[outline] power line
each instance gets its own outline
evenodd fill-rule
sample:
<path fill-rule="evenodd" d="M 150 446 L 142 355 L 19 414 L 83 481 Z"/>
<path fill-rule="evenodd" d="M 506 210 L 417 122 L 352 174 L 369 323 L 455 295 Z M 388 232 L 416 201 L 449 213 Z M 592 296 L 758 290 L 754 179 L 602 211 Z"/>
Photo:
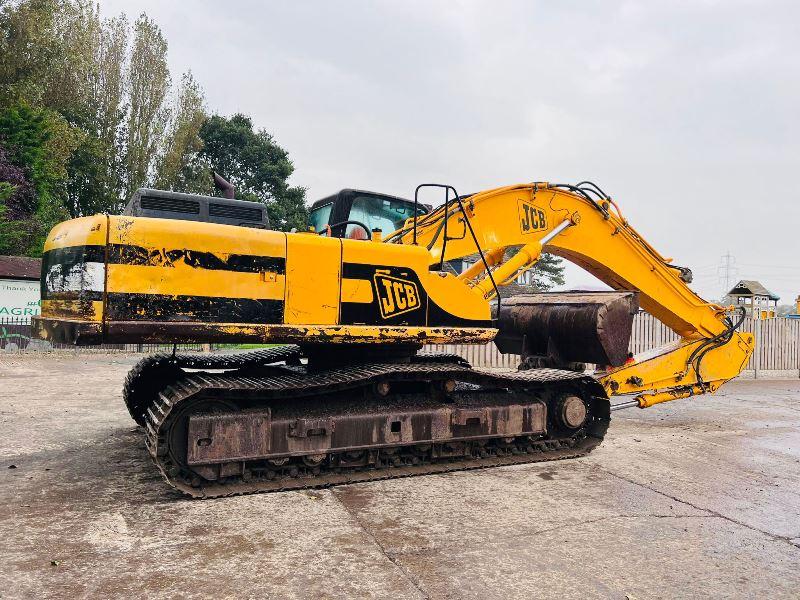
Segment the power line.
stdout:
<path fill-rule="evenodd" d="M 800 267 L 796 266 L 780 265 L 761 265 L 757 264 L 737 263 L 740 266 L 747 268 L 751 268 L 768 271 L 773 270 L 787 270 L 800 272 Z"/>
<path fill-rule="evenodd" d="M 723 295 L 728 293 L 731 288 L 731 279 L 738 276 L 738 269 L 735 265 L 736 261 L 735 257 L 730 254 L 730 250 L 720 258 L 722 263 L 717 270 L 719 283 L 724 281 L 724 286 Z"/>

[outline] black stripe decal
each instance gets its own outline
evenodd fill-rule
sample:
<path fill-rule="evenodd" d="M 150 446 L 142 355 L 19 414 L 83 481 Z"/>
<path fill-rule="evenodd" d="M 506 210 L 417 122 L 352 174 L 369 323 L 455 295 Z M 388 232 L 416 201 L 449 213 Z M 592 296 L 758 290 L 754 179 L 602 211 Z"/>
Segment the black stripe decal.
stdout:
<path fill-rule="evenodd" d="M 119 293 L 109 293 L 106 308 L 106 319 L 113 321 L 151 321 L 180 322 L 193 321 L 218 323 L 267 324 L 279 324 L 283 322 L 284 304 L 283 300 L 272 300 L 241 298 L 231 298 L 196 296 L 170 296 L 157 294 Z"/>
<path fill-rule="evenodd" d="M 71 291 L 52 291 L 48 290 L 44 287 L 41 287 L 41 300 L 67 300 L 71 301 L 75 300 L 92 302 L 90 301 L 102 301 L 103 297 L 103 293 L 98 291 L 89 290 Z"/>
<path fill-rule="evenodd" d="M 44 252 L 42 259 L 42 275 L 46 274 L 49 270 L 49 267 L 55 264 L 59 264 L 67 268 L 82 264 L 89 262 L 104 262 L 104 245 L 82 245 L 78 246 L 57 248 Z"/>
<path fill-rule="evenodd" d="M 85 245 L 69 247 L 56 248 L 43 253 L 40 282 L 40 295 L 42 300 L 78 300 L 85 301 L 102 300 L 102 292 L 97 289 L 78 289 L 68 290 L 62 289 L 70 285 L 76 285 L 79 281 L 82 288 L 90 279 L 87 275 L 87 263 L 98 263 L 102 265 L 104 258 L 105 247 L 101 245 Z"/>
<path fill-rule="evenodd" d="M 109 264 L 119 264 L 141 266 L 173 267 L 175 262 L 182 261 L 191 267 L 212 270 L 222 270 L 236 272 L 255 272 L 268 271 L 285 275 L 285 257 L 233 254 L 223 257 L 210 252 L 187 249 L 149 249 L 137 246 L 121 244 L 109 244 Z M 44 275 L 52 265 L 59 264 L 66 268 L 89 262 L 105 262 L 105 245 L 85 245 L 52 249 L 44 253 L 42 267 Z"/>
<path fill-rule="evenodd" d="M 236 254 L 231 254 L 223 258 L 210 252 L 187 249 L 149 249 L 137 246 L 120 244 L 109 244 L 109 264 L 122 264 L 140 266 L 172 267 L 175 263 L 182 260 L 186 264 L 192 267 L 211 270 L 220 270 L 236 272 L 255 272 L 268 271 L 280 274 L 285 274 L 285 257 Z"/>
<path fill-rule="evenodd" d="M 373 287 L 373 301 L 368 303 L 341 302 L 341 324 L 393 325 L 424 326 L 432 327 L 443 326 L 478 327 L 492 327 L 492 320 L 467 319 L 452 314 L 440 306 L 428 296 L 415 271 L 407 267 L 387 266 L 344 262 L 342 268 L 342 278 L 368 280 L 374 287 L 374 274 L 379 270 L 391 276 L 407 280 L 417 285 L 421 305 L 420 309 L 387 318 L 382 317 L 378 303 L 379 299 L 377 290 Z"/>

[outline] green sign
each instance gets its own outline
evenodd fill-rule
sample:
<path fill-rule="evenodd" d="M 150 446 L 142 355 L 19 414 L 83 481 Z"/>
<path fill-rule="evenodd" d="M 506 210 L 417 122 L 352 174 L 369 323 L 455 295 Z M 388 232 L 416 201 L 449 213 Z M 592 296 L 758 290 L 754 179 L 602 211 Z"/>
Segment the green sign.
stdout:
<path fill-rule="evenodd" d="M 38 281 L 18 280 L 0 279 L 0 321 L 8 319 L 19 320 L 29 323 L 31 317 L 40 314 L 40 285 Z"/>

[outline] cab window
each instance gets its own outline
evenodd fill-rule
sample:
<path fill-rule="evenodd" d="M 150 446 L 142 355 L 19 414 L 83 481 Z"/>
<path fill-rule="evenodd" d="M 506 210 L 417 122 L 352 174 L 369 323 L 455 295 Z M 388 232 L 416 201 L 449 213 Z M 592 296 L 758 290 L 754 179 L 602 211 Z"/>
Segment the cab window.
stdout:
<path fill-rule="evenodd" d="M 314 228 L 314 231 L 318 233 L 325 231 L 329 222 L 331 211 L 333 206 L 333 202 L 330 202 L 312 210 L 309 215 L 309 225 Z"/>
<path fill-rule="evenodd" d="M 379 197 L 364 195 L 358 195 L 353 200 L 349 220 L 358 221 L 365 224 L 370 230 L 381 229 L 384 235 L 399 229 L 407 219 L 413 217 L 414 207 L 410 202 L 397 201 Z M 346 229 L 345 236 L 352 239 L 366 239 L 366 234 L 360 226 L 351 224 Z M 426 213 L 421 207 L 418 211 L 418 216 Z"/>

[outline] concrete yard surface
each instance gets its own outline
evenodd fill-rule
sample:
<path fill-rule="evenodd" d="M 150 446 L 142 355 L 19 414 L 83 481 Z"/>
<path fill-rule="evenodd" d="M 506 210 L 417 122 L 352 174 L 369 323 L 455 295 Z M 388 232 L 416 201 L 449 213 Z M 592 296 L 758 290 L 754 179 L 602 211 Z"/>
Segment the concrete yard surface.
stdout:
<path fill-rule="evenodd" d="M 277 493 L 203 501 L 184 499 L 162 481 L 144 449 L 142 434 L 129 417 L 121 401 L 122 378 L 140 356 L 64 352 L 47 355 L 0 355 L 0 598 L 82 597 L 215 598 L 384 598 L 797 598 L 800 594 L 800 381 L 733 381 L 716 395 L 679 401 L 645 410 L 615 412 L 606 441 L 588 457 L 573 460 L 368 483 L 317 491 Z"/>

